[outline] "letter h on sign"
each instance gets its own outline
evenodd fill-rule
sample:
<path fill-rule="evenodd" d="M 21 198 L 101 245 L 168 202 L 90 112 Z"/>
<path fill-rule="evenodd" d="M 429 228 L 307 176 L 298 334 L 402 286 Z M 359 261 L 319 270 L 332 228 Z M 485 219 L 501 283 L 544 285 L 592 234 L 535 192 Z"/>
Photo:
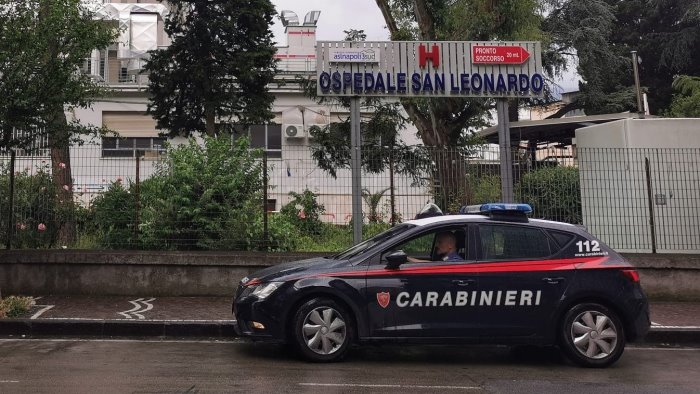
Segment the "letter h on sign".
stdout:
<path fill-rule="evenodd" d="M 440 63 L 440 58 L 439 49 L 438 45 L 432 45 L 432 49 L 428 52 L 426 47 L 424 44 L 420 44 L 418 50 L 419 48 L 419 68 L 426 68 L 427 59 L 431 61 L 434 67 L 439 67 Z"/>

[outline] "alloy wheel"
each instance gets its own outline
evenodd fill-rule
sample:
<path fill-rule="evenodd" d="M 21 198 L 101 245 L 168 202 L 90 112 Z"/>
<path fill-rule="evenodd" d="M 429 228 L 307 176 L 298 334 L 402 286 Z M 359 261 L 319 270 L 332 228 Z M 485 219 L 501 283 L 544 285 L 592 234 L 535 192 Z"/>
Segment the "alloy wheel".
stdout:
<path fill-rule="evenodd" d="M 323 355 L 328 355 L 337 351 L 345 343 L 347 336 L 346 324 L 341 314 L 331 307 L 323 306 L 314 309 L 308 313 L 304 320 L 302 331 L 307 347 L 315 353 Z"/>
<path fill-rule="evenodd" d="M 584 311 L 575 318 L 571 327 L 571 338 L 576 349 L 583 355 L 592 359 L 601 359 L 610 355 L 616 348 L 618 340 L 618 331 L 613 321 L 606 315 L 598 311 Z"/>

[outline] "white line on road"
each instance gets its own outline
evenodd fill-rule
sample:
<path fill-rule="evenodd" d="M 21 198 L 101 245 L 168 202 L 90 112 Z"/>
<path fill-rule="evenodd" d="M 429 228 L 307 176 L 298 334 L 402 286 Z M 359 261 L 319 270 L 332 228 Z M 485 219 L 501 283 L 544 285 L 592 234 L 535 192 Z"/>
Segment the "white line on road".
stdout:
<path fill-rule="evenodd" d="M 336 387 L 340 388 L 344 387 L 349 388 L 391 388 L 400 389 L 443 390 L 478 390 L 482 389 L 481 387 L 469 386 L 441 386 L 419 385 L 386 384 L 344 384 L 322 383 L 299 383 L 300 386 L 321 387 Z"/>
<path fill-rule="evenodd" d="M 141 310 L 133 311 L 132 314 L 136 316 L 140 319 L 145 319 L 145 317 L 140 313 L 145 313 L 153 308 L 153 305 L 149 303 L 155 300 L 155 298 L 151 298 L 147 300 L 143 299 L 141 301 L 142 304 L 146 306 L 146 308 Z"/>
<path fill-rule="evenodd" d="M 659 325 L 655 325 L 654 324 L 653 329 L 700 329 L 700 326 L 671 326 Z"/>
<path fill-rule="evenodd" d="M 628 351 L 632 350 L 653 351 L 700 351 L 700 348 L 694 348 L 690 347 L 682 348 L 677 348 L 655 347 L 645 347 L 630 346 L 626 347 L 627 352 Z"/>
<path fill-rule="evenodd" d="M 230 339 L 212 340 L 195 340 L 191 339 L 175 340 L 150 340 L 128 339 L 111 339 L 89 338 L 77 338 L 75 339 L 65 338 L 0 338 L 0 343 L 25 342 L 105 342 L 128 343 L 199 343 L 222 344 L 239 344 L 250 343 L 247 340 L 234 338 Z"/>
<path fill-rule="evenodd" d="M 49 310 L 55 306 L 56 305 L 47 305 L 45 306 L 29 318 L 32 319 L 36 319 L 40 316 L 45 312 Z M 41 305 L 39 306 L 44 306 L 42 305 Z"/>
<path fill-rule="evenodd" d="M 147 299 L 143 298 L 139 298 L 128 302 L 135 306 L 132 309 L 117 313 L 123 316 L 127 319 L 134 319 L 134 316 L 142 320 L 146 318 L 141 314 L 150 310 L 153 309 L 153 305 L 149 303 L 155 300 L 154 298 Z"/>
<path fill-rule="evenodd" d="M 215 320 L 197 319 L 143 319 L 149 322 L 168 322 L 191 323 L 232 323 L 236 320 L 228 319 Z M 119 321 L 134 320 L 133 318 L 125 319 L 121 318 L 113 319 L 84 318 L 57 317 L 41 318 L 40 320 L 59 320 L 82 321 L 103 321 L 107 322 L 112 321 Z"/>
<path fill-rule="evenodd" d="M 11 380 L 0 380 L 0 383 L 19 383 L 19 381 Z"/>

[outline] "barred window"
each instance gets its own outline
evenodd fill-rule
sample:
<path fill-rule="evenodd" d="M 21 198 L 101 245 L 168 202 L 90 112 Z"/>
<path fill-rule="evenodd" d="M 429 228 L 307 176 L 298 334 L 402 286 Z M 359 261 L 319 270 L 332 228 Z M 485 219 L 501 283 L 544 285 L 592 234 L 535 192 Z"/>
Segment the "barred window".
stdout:
<path fill-rule="evenodd" d="M 113 157 L 156 157 L 165 152 L 165 138 L 151 137 L 128 137 L 124 138 L 114 137 L 102 137 L 102 157 L 108 158 Z"/>
<path fill-rule="evenodd" d="M 48 140 L 48 136 L 43 129 L 26 131 L 28 130 L 23 130 L 13 129 L 12 140 L 22 143 L 22 147 L 14 149 L 16 156 L 23 157 L 48 157 L 50 153 Z M 8 149 L 0 149 L 0 155 L 9 156 L 10 153 Z"/>
<path fill-rule="evenodd" d="M 282 153 L 281 149 L 282 143 L 282 125 L 273 123 L 265 125 L 253 125 L 246 127 L 236 124 L 221 124 L 217 125 L 221 132 L 230 133 L 233 140 L 245 136 L 250 137 L 250 144 L 252 148 L 261 148 L 266 150 L 268 158 L 282 158 Z"/>

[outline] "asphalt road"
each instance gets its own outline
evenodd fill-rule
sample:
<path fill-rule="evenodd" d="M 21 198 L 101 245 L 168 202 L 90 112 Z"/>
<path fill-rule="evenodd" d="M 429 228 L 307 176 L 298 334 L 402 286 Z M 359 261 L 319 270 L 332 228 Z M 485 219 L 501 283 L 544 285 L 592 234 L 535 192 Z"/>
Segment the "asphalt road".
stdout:
<path fill-rule="evenodd" d="M 283 347 L 230 341 L 156 341 L 118 340 L 0 339 L 0 393 L 109 393 L 113 392 L 164 393 L 229 392 L 262 393 L 299 392 L 334 393 L 338 392 L 387 393 L 474 393 L 491 392 L 536 393 L 549 392 L 570 394 L 599 392 L 612 393 L 700 393 L 700 348 L 629 348 L 616 365 L 604 370 L 581 369 L 561 360 L 557 353 L 550 350 L 522 349 L 516 352 L 503 348 L 451 347 L 365 347 L 353 350 L 345 362 L 333 364 L 312 364 L 300 361 Z"/>

